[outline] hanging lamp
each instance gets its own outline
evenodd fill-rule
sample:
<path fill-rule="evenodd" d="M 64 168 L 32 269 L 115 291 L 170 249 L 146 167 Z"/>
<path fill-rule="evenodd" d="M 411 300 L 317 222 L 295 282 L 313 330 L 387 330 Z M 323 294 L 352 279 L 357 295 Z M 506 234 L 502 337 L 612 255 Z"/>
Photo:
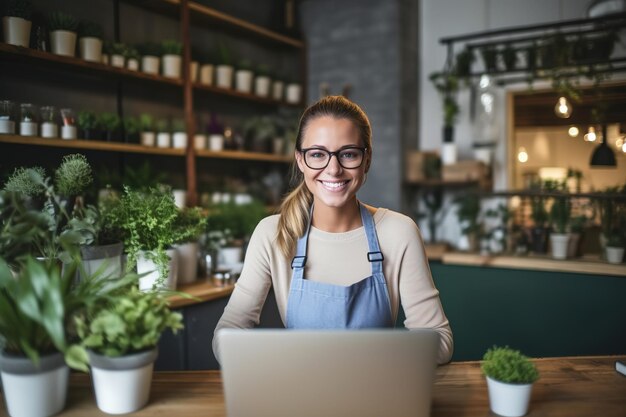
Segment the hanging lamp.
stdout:
<path fill-rule="evenodd" d="M 590 163 L 592 167 L 617 167 L 614 151 L 607 145 L 607 125 L 603 123 L 602 128 L 602 139 L 601 143 L 597 146 L 592 155 Z"/>

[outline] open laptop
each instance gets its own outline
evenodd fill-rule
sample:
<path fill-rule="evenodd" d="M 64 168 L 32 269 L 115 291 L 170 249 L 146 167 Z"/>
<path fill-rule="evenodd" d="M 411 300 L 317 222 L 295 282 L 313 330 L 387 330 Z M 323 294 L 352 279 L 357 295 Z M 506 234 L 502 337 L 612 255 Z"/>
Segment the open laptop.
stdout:
<path fill-rule="evenodd" d="M 223 384 L 228 417 L 426 417 L 430 415 L 431 395 L 437 354 L 439 335 L 433 329 L 405 330 L 310 330 L 224 329 L 219 332 Z"/>

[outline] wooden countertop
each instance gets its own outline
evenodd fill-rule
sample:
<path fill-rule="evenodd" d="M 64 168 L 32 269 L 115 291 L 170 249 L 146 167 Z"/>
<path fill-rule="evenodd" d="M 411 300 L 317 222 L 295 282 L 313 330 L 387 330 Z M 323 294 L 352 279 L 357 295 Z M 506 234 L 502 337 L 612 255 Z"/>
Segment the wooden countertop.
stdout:
<path fill-rule="evenodd" d="M 566 358 L 548 358 L 535 360 L 540 373 L 540 379 L 534 384 L 528 416 L 575 417 L 581 416 L 624 417 L 626 413 L 626 377 L 616 372 L 614 362 L 619 357 L 570 357 Z M 179 417 L 204 416 L 226 417 L 220 372 L 216 371 L 197 371 L 193 372 L 159 372 L 154 374 L 150 402 L 146 407 L 133 415 L 142 416 L 154 416 L 175 415 Z M 438 368 L 433 394 L 432 417 L 483 417 L 490 415 L 485 378 L 481 375 L 479 362 L 456 362 Z M 73 373 L 70 378 L 70 387 L 66 408 L 59 416 L 87 417 L 107 415 L 97 409 L 92 392 L 90 377 L 84 374 Z M 0 414 L 6 410 L 3 400 L 0 396 Z"/>
<path fill-rule="evenodd" d="M 178 308 L 189 305 L 195 304 L 229 296 L 232 292 L 234 288 L 234 284 L 230 284 L 221 286 L 215 285 L 213 280 L 205 278 L 190 284 L 182 285 L 177 287 L 177 291 L 185 293 L 190 295 L 195 298 L 188 298 L 176 295 L 176 296 L 169 297 L 170 308 Z"/>
<path fill-rule="evenodd" d="M 545 255 L 523 255 L 518 256 L 496 255 L 482 255 L 475 253 L 449 252 L 442 255 L 441 259 L 443 264 L 521 269 L 576 273 L 618 276 L 626 277 L 626 264 L 612 264 L 593 256 L 581 258 L 562 260 L 557 260 Z"/>

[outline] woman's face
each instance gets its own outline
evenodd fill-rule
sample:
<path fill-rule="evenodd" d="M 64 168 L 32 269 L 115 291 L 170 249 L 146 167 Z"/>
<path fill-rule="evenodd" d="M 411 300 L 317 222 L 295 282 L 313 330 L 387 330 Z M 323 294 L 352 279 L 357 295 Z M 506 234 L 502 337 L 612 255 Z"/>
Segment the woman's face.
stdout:
<path fill-rule="evenodd" d="M 338 160 L 338 155 L 332 155 L 328 164 L 324 169 L 311 169 L 305 162 L 302 152 L 296 151 L 295 155 L 299 169 L 304 175 L 305 183 L 314 196 L 315 205 L 324 205 L 329 207 L 338 208 L 354 201 L 357 192 L 364 182 L 366 173 L 369 168 L 370 160 L 368 150 L 364 154 L 362 163 L 358 168 L 348 169 L 341 166 Z M 301 148 L 305 149 L 314 148 L 334 152 L 351 147 L 363 148 L 364 144 L 359 135 L 358 129 L 349 119 L 337 119 L 327 116 L 323 116 L 310 121 L 304 133 Z M 350 165 L 350 160 L 358 151 L 354 153 L 348 152 L 342 156 L 343 165 Z M 311 160 L 315 157 L 324 157 L 324 153 L 317 153 L 313 152 L 307 160 L 311 165 Z"/>

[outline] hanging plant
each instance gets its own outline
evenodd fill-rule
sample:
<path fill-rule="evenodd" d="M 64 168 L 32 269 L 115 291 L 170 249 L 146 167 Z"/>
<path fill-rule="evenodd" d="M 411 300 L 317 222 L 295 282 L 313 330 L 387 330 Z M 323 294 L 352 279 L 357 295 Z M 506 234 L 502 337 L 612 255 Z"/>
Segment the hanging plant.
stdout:
<path fill-rule="evenodd" d="M 513 45 L 509 43 L 505 47 L 501 52 L 501 57 L 507 71 L 514 71 L 516 68 L 518 60 L 517 51 L 513 46 Z"/>
<path fill-rule="evenodd" d="M 497 66 L 497 62 L 498 52 L 495 46 L 488 46 L 481 49 L 481 53 L 485 67 L 486 72 L 490 73 L 495 72 L 498 70 Z"/>

